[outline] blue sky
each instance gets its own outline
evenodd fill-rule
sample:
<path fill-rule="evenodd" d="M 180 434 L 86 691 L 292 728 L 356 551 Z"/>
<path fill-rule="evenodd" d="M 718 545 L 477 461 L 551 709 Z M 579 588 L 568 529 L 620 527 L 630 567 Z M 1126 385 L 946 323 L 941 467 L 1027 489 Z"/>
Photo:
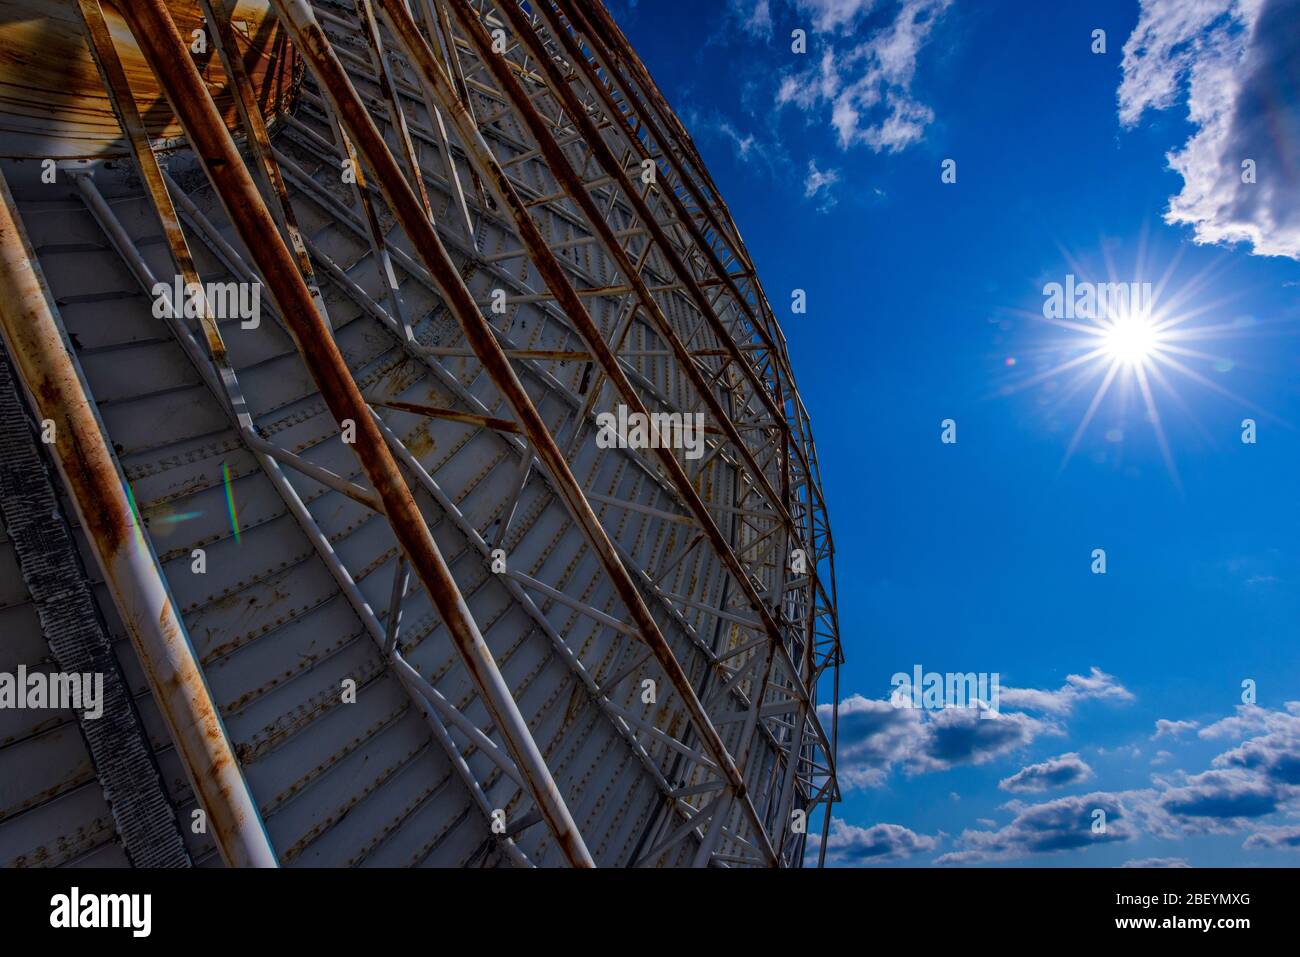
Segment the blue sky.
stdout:
<path fill-rule="evenodd" d="M 1072 0 L 1056 3 L 955 0 L 622 0 L 610 6 L 694 137 L 735 217 L 786 332 L 801 392 L 813 417 L 836 544 L 844 666 L 840 764 L 845 793 L 828 851 L 837 864 L 1111 866 L 1134 862 L 1256 866 L 1300 864 L 1300 704 L 1300 554 L 1300 334 L 1300 4 L 1294 0 Z M 1159 357 L 1124 363 L 1070 450 L 1111 360 L 1109 354 L 1060 371 L 1098 340 L 1043 320 L 1044 285 L 1072 274 L 1093 281 L 1149 281 L 1159 286 L 1154 322 L 1172 321 Z M 921 664 L 927 671 L 999 673 L 1002 717 L 970 726 L 971 713 L 922 714 L 889 706 L 890 677 Z M 1138 388 L 1140 367 L 1148 372 L 1159 429 Z M 808 314 L 789 315 L 793 288 L 808 290 Z M 940 443 L 941 420 L 957 421 L 957 443 Z M 790 52 L 790 32 L 807 30 L 807 53 Z M 1092 574 L 1092 549 L 1106 550 L 1106 574 Z M 1240 441 L 1246 417 L 1257 421 L 1256 444 Z M 943 160 L 956 160 L 956 183 L 940 182 Z M 1255 161 L 1256 182 L 1241 183 L 1241 160 Z M 1243 680 L 1256 681 L 1256 704 L 1242 703 Z M 1090 829 L 1097 808 L 1107 812 L 1107 832 Z M 1105 30 L 1106 53 L 1092 53 L 1096 29 Z"/>

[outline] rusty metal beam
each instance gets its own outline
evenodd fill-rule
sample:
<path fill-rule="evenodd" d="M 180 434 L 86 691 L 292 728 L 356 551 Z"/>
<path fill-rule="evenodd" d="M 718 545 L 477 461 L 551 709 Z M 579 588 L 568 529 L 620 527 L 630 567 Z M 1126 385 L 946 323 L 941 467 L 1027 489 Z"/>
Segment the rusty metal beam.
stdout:
<path fill-rule="evenodd" d="M 496 431 L 517 434 L 521 432 L 520 427 L 511 420 L 481 415 L 434 406 L 394 399 L 373 399 L 370 404 L 424 416 L 492 429 Z"/>

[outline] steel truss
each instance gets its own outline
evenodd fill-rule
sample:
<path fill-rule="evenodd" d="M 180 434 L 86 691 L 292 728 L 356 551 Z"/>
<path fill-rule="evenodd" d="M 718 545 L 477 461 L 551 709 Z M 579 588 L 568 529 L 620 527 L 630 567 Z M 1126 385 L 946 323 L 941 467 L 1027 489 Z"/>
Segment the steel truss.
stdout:
<path fill-rule="evenodd" d="M 274 0 L 273 7 L 307 70 L 296 115 L 282 115 L 274 142 L 242 63 L 229 0 L 201 0 L 211 41 L 235 90 L 242 156 L 161 0 L 122 5 L 122 14 L 179 119 L 247 255 L 173 181 L 155 154 L 97 0 L 78 0 L 87 36 L 178 276 L 199 283 L 191 239 L 241 280 L 262 282 L 272 295 L 272 318 L 290 335 L 340 429 L 355 429 L 354 462 L 331 469 L 276 441 L 248 406 L 218 322 L 205 307 L 196 332 L 179 314 L 167 319 L 170 332 L 338 586 L 489 824 L 506 781 L 520 810 L 499 840 L 506 859 L 528 866 L 517 836 L 539 821 L 571 866 L 596 863 L 561 790 L 450 568 L 462 553 L 490 567 L 537 497 L 560 502 L 610 589 L 604 602 L 508 565 L 493 571 L 660 794 L 659 812 L 646 822 L 627 864 L 801 865 L 811 815 L 822 809 L 821 857 L 837 788 L 834 763 L 840 653 L 831 538 L 809 419 L 795 386 L 784 339 L 736 228 L 692 142 L 602 5 L 561 0 L 522 5 L 461 0 Z M 416 416 L 470 424 L 490 433 L 513 470 L 513 497 L 495 521 L 482 528 L 413 452 L 400 424 Z M 352 501 L 390 528 L 395 545 L 388 608 L 375 611 L 286 469 Z M 575 474 L 576 451 L 593 442 L 597 415 L 621 403 L 636 412 L 707 412 L 706 454 L 692 461 L 667 448 L 607 450 L 619 463 L 617 481 Z M 363 381 L 342 356 L 323 290 L 331 288 L 380 324 L 406 362 L 438 384 L 446 403 L 413 402 Z M 403 611 L 422 590 L 434 604 L 490 718 L 486 729 L 440 692 L 413 659 L 422 639 L 403 628 Z M 72 165 L 77 193 L 146 294 L 160 278 L 87 172 Z M 436 296 L 460 327 L 466 349 L 425 343 L 407 302 L 412 284 Z M 329 217 L 363 253 L 346 263 L 300 225 L 305 215 Z M 632 548 L 608 531 L 639 515 L 668 529 L 653 552 Z M 536 348 L 515 324 L 525 309 L 560 348 Z M 449 560 L 433 537 L 444 518 L 461 543 Z M 353 173 L 346 201 L 322 181 L 345 165 Z M 556 608 L 568 609 L 582 628 L 556 628 Z M 819 708 L 817 692 L 828 672 L 834 698 Z M 228 861 L 266 857 L 221 846 Z"/>

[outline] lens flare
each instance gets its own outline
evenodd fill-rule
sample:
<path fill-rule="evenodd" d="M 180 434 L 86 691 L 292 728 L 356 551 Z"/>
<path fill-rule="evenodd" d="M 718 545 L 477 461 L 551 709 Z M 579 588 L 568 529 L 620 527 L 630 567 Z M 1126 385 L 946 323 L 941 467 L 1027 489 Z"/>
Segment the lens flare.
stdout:
<path fill-rule="evenodd" d="M 222 462 L 222 472 L 229 517 L 236 544 L 240 544 L 240 533 L 229 470 L 227 464 Z"/>
<path fill-rule="evenodd" d="M 1206 294 L 1210 269 L 1193 276 L 1177 288 L 1170 288 L 1173 264 L 1158 281 L 1143 281 L 1152 274 L 1142 267 L 1143 255 L 1130 276 L 1117 276 L 1111 267 L 1105 281 L 1092 282 L 1073 260 L 1064 281 L 1045 284 L 1042 310 L 1012 312 L 1064 332 L 1044 345 L 1025 353 L 1052 356 L 1052 361 L 1003 389 L 1005 394 L 1044 384 L 1052 398 L 1042 400 L 1057 411 L 1096 382 L 1095 388 L 1061 461 L 1061 470 L 1066 467 L 1109 396 L 1121 406 L 1135 400 L 1157 443 L 1174 486 L 1181 485 L 1157 397 L 1174 402 L 1206 434 L 1176 385 L 1180 377 L 1271 418 L 1270 414 L 1204 375 L 1196 366 L 1221 374 L 1235 367 L 1230 359 L 1191 347 L 1242 334 L 1240 324 L 1206 318 L 1225 313 L 1229 303 Z M 1110 429 L 1105 433 L 1109 443 L 1129 441 L 1130 429 Z"/>

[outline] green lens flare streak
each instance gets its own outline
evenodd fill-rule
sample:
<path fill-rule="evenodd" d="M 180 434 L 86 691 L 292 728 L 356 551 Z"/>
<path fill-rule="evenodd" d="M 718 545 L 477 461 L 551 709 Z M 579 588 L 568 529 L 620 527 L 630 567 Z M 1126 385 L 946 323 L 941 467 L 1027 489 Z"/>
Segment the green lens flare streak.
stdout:
<path fill-rule="evenodd" d="M 143 521 L 136 502 L 132 488 L 128 481 L 124 483 L 129 504 L 135 521 L 136 533 L 139 545 L 143 548 L 147 547 L 143 532 Z"/>
<path fill-rule="evenodd" d="M 238 524 L 229 471 L 227 464 L 223 462 L 222 469 L 228 512 L 232 527 L 236 543 L 240 544 L 240 533 Z"/>

